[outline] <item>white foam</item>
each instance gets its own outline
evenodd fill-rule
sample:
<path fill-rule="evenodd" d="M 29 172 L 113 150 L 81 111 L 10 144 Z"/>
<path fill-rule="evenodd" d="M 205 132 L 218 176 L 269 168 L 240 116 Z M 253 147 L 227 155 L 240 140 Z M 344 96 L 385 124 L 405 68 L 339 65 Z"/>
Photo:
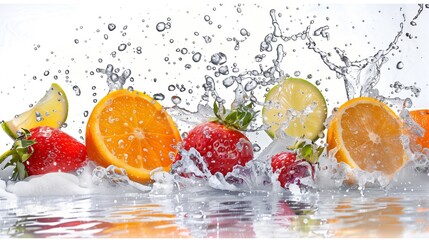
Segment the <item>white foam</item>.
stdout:
<path fill-rule="evenodd" d="M 109 169 L 98 167 L 92 162 L 88 162 L 87 165 L 75 172 L 66 173 L 62 172 L 54 172 L 41 175 L 31 176 L 19 182 L 11 181 L 7 181 L 7 182 L 0 180 L 0 196 L 8 197 L 21 196 L 58 196 L 77 195 L 100 194 L 109 194 L 128 193 L 143 192 L 151 190 L 153 188 L 132 181 L 125 175 L 108 174 L 100 177 L 96 176 L 95 169 L 104 171 L 105 173 L 109 173 Z"/>
<path fill-rule="evenodd" d="M 79 178 L 72 174 L 66 173 L 56 172 L 54 173 L 50 173 L 39 176 L 29 177 L 22 181 L 16 182 L 12 182 L 8 183 L 6 190 L 11 193 L 15 194 L 17 196 L 33 196 L 60 195 L 69 195 L 88 194 L 91 192 L 88 188 L 84 188 L 79 185 Z"/>

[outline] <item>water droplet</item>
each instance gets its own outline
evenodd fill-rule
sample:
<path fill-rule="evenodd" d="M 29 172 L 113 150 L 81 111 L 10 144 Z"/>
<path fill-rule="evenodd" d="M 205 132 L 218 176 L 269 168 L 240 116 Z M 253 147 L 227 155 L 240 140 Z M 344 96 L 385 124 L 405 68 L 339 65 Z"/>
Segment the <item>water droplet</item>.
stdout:
<path fill-rule="evenodd" d="M 36 117 L 36 121 L 39 122 L 43 120 L 44 120 L 44 119 L 41 114 L 40 112 L 35 112 Z"/>
<path fill-rule="evenodd" d="M 403 69 L 404 65 L 402 61 L 399 61 L 396 66 L 397 69 Z"/>
<path fill-rule="evenodd" d="M 142 48 L 140 46 L 136 48 L 138 54 L 141 54 L 142 52 Z"/>
<path fill-rule="evenodd" d="M 254 143 L 256 144 L 253 144 L 253 150 L 254 152 L 258 152 L 262 149 L 261 148 L 258 144 Z"/>
<path fill-rule="evenodd" d="M 300 75 L 300 71 L 295 71 L 294 74 L 295 77 L 299 77 Z"/>
<path fill-rule="evenodd" d="M 197 52 L 192 56 L 192 60 L 195 62 L 199 62 L 201 60 L 201 56 L 202 56 L 200 52 Z"/>
<path fill-rule="evenodd" d="M 121 44 L 118 46 L 118 50 L 120 51 L 124 51 L 127 47 L 127 45 L 125 44 Z"/>
<path fill-rule="evenodd" d="M 250 91 L 254 90 L 257 86 L 258 85 L 256 81 L 252 80 L 248 82 L 245 86 L 245 91 L 249 92 Z"/>
<path fill-rule="evenodd" d="M 89 113 L 88 111 L 84 111 L 83 115 L 85 116 L 83 117 L 88 117 Z"/>
<path fill-rule="evenodd" d="M 74 88 L 73 89 L 76 95 L 76 96 L 80 96 L 81 95 L 81 91 L 79 87 L 76 85 L 72 87 Z"/>
<path fill-rule="evenodd" d="M 173 103 L 173 104 L 177 105 L 181 103 L 181 98 L 178 96 L 172 96 L 171 99 Z"/>
<path fill-rule="evenodd" d="M 240 34 L 243 36 L 250 36 L 250 33 L 244 28 L 243 27 L 240 31 Z"/>
<path fill-rule="evenodd" d="M 160 32 L 164 31 L 166 28 L 166 24 L 163 22 L 159 22 L 156 26 L 157 31 Z"/>
<path fill-rule="evenodd" d="M 153 98 L 156 100 L 164 100 L 165 98 L 165 96 L 161 93 L 157 93 L 153 95 Z"/>
<path fill-rule="evenodd" d="M 212 40 L 210 36 L 203 36 L 204 39 L 206 43 L 210 43 Z"/>
<path fill-rule="evenodd" d="M 44 76 L 48 76 L 50 72 L 47 70 L 44 72 Z"/>
<path fill-rule="evenodd" d="M 231 76 L 232 77 L 229 77 L 223 80 L 223 85 L 227 88 L 231 86 L 235 81 L 235 77 Z"/>
<path fill-rule="evenodd" d="M 108 25 L 108 30 L 113 31 L 116 27 L 116 25 L 112 23 L 111 23 L 109 24 Z"/>
<path fill-rule="evenodd" d="M 404 101 L 403 106 L 405 108 L 411 108 L 413 105 L 412 100 L 410 98 L 406 98 Z"/>
<path fill-rule="evenodd" d="M 177 88 L 173 85 L 169 85 L 168 88 L 169 91 L 173 91 Z"/>
<path fill-rule="evenodd" d="M 225 54 L 221 52 L 217 53 L 216 53 L 211 56 L 211 63 L 215 65 L 220 65 L 224 64 L 227 60 L 227 58 Z"/>
<path fill-rule="evenodd" d="M 106 34 L 104 34 L 104 39 L 107 40 L 108 39 L 108 35 Z"/>
<path fill-rule="evenodd" d="M 256 63 L 257 62 L 261 62 L 263 59 L 263 55 L 256 55 L 255 58 Z"/>
<path fill-rule="evenodd" d="M 204 18 L 205 21 L 210 21 L 210 16 L 209 15 L 205 15 Z"/>
<path fill-rule="evenodd" d="M 188 49 L 186 48 L 182 48 L 180 52 L 183 54 L 187 54 L 188 53 Z"/>

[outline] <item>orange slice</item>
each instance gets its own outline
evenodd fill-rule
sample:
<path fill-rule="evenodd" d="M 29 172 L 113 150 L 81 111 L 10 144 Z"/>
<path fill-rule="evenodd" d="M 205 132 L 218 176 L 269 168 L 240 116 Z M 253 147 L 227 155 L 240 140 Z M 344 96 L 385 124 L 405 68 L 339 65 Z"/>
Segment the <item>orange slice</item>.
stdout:
<path fill-rule="evenodd" d="M 351 100 L 342 105 L 334 117 L 329 127 L 327 136 L 328 150 L 334 150 L 336 159 L 340 162 L 346 163 L 353 168 L 357 168 L 369 172 L 380 171 L 386 176 L 390 178 L 404 165 L 407 160 L 407 156 L 400 138 L 402 134 L 402 123 L 397 115 L 386 105 L 372 98 L 364 97 L 360 97 Z"/>
<path fill-rule="evenodd" d="M 414 144 L 418 144 L 423 148 L 429 148 L 429 109 L 423 109 L 419 110 L 413 110 L 409 112 L 410 115 L 412 119 L 422 127 L 425 131 L 424 135 L 422 137 L 418 136 L 417 137 Z"/>
<path fill-rule="evenodd" d="M 181 140 L 180 134 L 175 124 L 170 116 L 160 104 L 149 96 L 140 92 L 123 89 L 112 92 L 102 99 L 94 108 L 88 121 L 86 132 L 86 145 L 89 158 L 104 167 L 112 165 L 125 169 L 130 179 L 140 182 L 145 183 L 150 181 L 150 171 L 161 166 L 164 171 L 169 171 L 172 163 L 172 159 L 177 151 L 175 147 Z"/>

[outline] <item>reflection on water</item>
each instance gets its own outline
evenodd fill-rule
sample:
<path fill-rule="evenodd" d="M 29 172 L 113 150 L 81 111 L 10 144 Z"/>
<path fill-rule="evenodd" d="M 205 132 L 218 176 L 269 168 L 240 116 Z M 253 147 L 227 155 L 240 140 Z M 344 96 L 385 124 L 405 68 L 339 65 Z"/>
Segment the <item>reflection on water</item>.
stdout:
<path fill-rule="evenodd" d="M 335 237 L 379 237 L 383 238 L 398 237 L 402 236 L 404 230 L 404 226 L 399 219 L 404 213 L 404 207 L 399 203 L 400 199 L 388 197 L 384 198 L 377 198 L 374 202 L 361 204 L 361 205 L 354 206 L 353 199 L 343 199 L 334 210 L 338 215 L 336 218 L 331 219 L 332 222 L 343 225 L 335 233 Z"/>
<path fill-rule="evenodd" d="M 367 190 L 365 197 L 361 197 L 359 191 L 352 191 L 345 193 L 313 193 L 295 197 L 286 193 L 260 192 L 236 192 L 204 190 L 196 192 L 179 193 L 168 195 L 130 194 L 122 196 L 112 195 L 103 195 L 87 197 L 55 198 L 44 197 L 40 198 L 0 199 L 0 214 L 3 226 L 0 237 L 163 237 L 175 238 L 196 237 L 234 238 L 265 237 L 370 237 L 414 237 L 427 236 L 429 228 L 429 201 L 424 198 L 426 191 L 416 189 L 412 194 L 392 193 L 387 194 L 380 190 Z"/>

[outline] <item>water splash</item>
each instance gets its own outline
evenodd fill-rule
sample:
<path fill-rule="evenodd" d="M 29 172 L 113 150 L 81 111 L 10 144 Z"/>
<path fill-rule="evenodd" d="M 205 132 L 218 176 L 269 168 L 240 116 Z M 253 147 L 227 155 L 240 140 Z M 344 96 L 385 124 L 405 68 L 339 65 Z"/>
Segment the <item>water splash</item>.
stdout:
<path fill-rule="evenodd" d="M 106 69 L 99 68 L 98 67 L 96 71 L 104 74 L 107 76 L 107 82 L 109 89 L 109 91 L 112 91 L 122 89 L 127 80 L 130 76 L 131 74 L 131 70 L 126 68 L 120 76 L 117 73 L 120 71 L 114 71 L 114 69 L 113 65 L 109 64 L 108 64 L 106 68 Z"/>

